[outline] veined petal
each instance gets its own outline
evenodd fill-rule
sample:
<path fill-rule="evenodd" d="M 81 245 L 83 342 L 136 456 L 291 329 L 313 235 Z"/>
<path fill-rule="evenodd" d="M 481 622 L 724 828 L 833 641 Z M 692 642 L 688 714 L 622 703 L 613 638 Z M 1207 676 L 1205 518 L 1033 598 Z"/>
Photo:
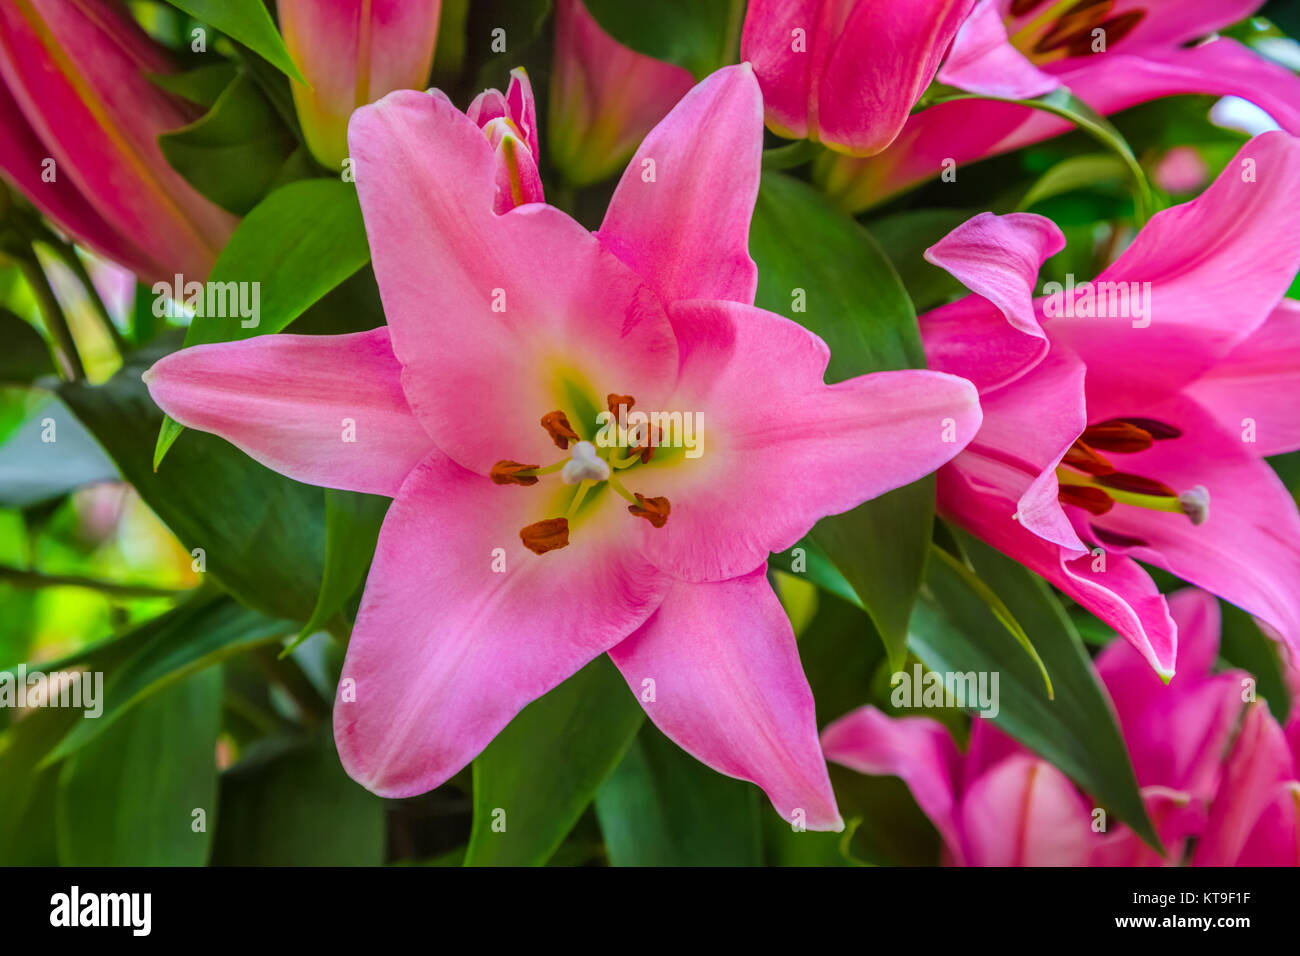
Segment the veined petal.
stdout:
<path fill-rule="evenodd" d="M 411 412 L 400 384 L 400 367 L 390 347 L 387 327 L 345 335 L 270 335 L 234 342 L 194 346 L 165 356 L 144 374 L 150 393 L 157 405 L 181 425 L 220 435 L 269 468 L 308 484 L 393 496 L 412 469 L 434 449 L 434 443 Z"/>
<path fill-rule="evenodd" d="M 1294 650 L 1300 648 L 1300 599 L 1294 584 L 1300 577 L 1300 518 L 1293 498 L 1267 463 L 1256 458 L 1236 433 L 1223 432 L 1206 411 L 1181 396 L 1144 409 L 1142 414 L 1166 422 L 1176 422 L 1182 437 L 1156 443 L 1148 450 L 1129 456 L 1131 473 L 1155 476 L 1180 492 L 1201 485 L 1210 492 L 1208 519 L 1196 526 L 1185 516 L 1120 505 L 1091 521 L 1095 527 L 1145 543 L 1121 549 L 1124 553 L 1162 568 L 1246 610 L 1273 627 Z"/>
<path fill-rule="evenodd" d="M 1199 866 L 1237 866 L 1254 829 L 1264 813 L 1279 795 L 1280 786 L 1296 780 L 1296 769 L 1283 731 L 1269 712 L 1267 703 L 1261 701 L 1249 705 L 1240 732 L 1226 766 L 1222 783 L 1211 807 L 1208 825 L 1198 842 L 1193 863 Z"/>
<path fill-rule="evenodd" d="M 758 85 L 748 63 L 718 70 L 688 93 L 644 139 L 616 188 L 598 234 L 601 243 L 646 280 L 664 302 L 697 298 L 724 299 L 752 305 L 757 288 L 757 271 L 748 251 L 749 228 L 759 184 L 762 143 L 762 103 Z"/>
<path fill-rule="evenodd" d="M 1188 394 L 1212 414 L 1224 430 L 1253 436 L 1256 454 L 1270 456 L 1300 449 L 1300 301 L 1283 299 L 1259 328 L 1187 389 Z"/>
<path fill-rule="evenodd" d="M 1088 396 L 1116 400 L 1122 395 L 1132 400 L 1136 393 L 1159 395 L 1194 381 L 1266 321 L 1300 268 L 1300 236 L 1285 211 L 1300 206 L 1300 141 L 1277 130 L 1251 139 L 1212 185 L 1197 200 L 1157 213 L 1126 251 L 1094 281 L 1094 290 L 1107 290 L 1115 283 L 1132 297 L 1138 286 L 1149 288 L 1142 318 L 1117 313 L 1095 318 L 1057 317 L 1044 321 L 1051 341 L 1069 345 L 1088 365 Z"/>
<path fill-rule="evenodd" d="M 545 693 L 638 628 L 656 608 L 664 589 L 660 577 L 620 542 L 619 525 L 593 521 L 580 526 L 571 545 L 539 556 L 523 548 L 519 528 L 547 516 L 537 489 L 495 485 L 435 452 L 414 470 L 394 500 L 383 526 L 342 672 L 334 713 L 335 738 L 345 770 L 356 780 L 380 796 L 403 797 L 431 790 L 467 764 L 526 704 Z"/>
<path fill-rule="evenodd" d="M 1005 314 L 991 302 L 981 296 L 972 294 L 924 313 L 918 320 L 929 367 L 968 378 L 983 395 L 1009 384 L 1036 366 L 1049 351 L 1046 337 L 1024 333 L 1010 325 Z"/>
<path fill-rule="evenodd" d="M 664 528 L 639 528 L 642 551 L 658 566 L 690 581 L 718 580 L 744 573 L 763 563 L 768 554 L 791 547 L 820 517 L 839 513 L 930 473 L 963 448 L 980 424 L 980 412 L 974 388 L 963 379 L 922 370 L 875 373 L 828 386 L 822 383 L 829 353 L 824 342 L 800 326 L 772 313 L 733 303 L 696 301 L 675 304 L 670 313 L 682 346 L 682 370 L 671 407 L 699 415 L 701 440 L 695 457 L 660 455 L 628 477 L 638 492 L 670 498 L 673 513 Z"/>
<path fill-rule="evenodd" d="M 574 423 L 583 434 L 596 428 L 573 398 L 578 393 L 598 411 L 607 393 L 630 394 L 653 407 L 667 395 L 677 369 L 676 345 L 666 316 L 654 294 L 587 231 L 553 207 L 531 203 L 499 216 L 494 213 L 496 164 L 484 133 L 444 98 L 399 91 L 355 113 L 350 132 L 360 198 L 380 290 L 410 405 L 444 451 L 466 467 L 485 475 L 498 459 L 546 463 L 556 452 L 539 420 L 553 409 L 585 417 Z"/>
<path fill-rule="evenodd" d="M 641 629 L 609 652 L 655 725 L 690 754 L 721 773 L 758 783 L 783 818 L 812 830 L 843 829 L 817 736 L 813 698 L 800 664 L 790 623 L 766 580 L 764 567 L 743 576 L 706 585 L 674 581 L 656 612 Z M 646 700 L 646 681 L 653 681 L 653 700 Z"/>
<path fill-rule="evenodd" d="M 925 251 L 924 259 L 947 271 L 972 291 L 994 304 L 1016 330 L 1030 336 L 1046 339 L 1034 311 L 1034 292 L 1042 264 L 1065 248 L 1065 236 L 1051 220 L 1031 213 L 1013 213 L 1000 216 L 986 211 L 963 223 Z"/>
<path fill-rule="evenodd" d="M 1010 43 L 998 0 L 980 0 L 957 32 L 947 56 L 936 77 L 939 82 L 971 92 L 1010 99 L 1026 99 L 1041 96 L 1060 86 L 1060 80 L 1040 70 Z"/>
<path fill-rule="evenodd" d="M 1045 761 L 1024 754 L 1009 757 L 974 781 L 962 797 L 958 813 L 969 866 L 1077 866 L 1085 864 L 1093 844 L 1090 808 L 1082 796 L 1061 772 Z"/>
<path fill-rule="evenodd" d="M 946 727 L 936 721 L 920 717 L 890 718 L 872 706 L 865 706 L 834 721 L 822 732 L 822 746 L 826 759 L 864 774 L 897 776 L 906 783 L 918 805 L 939 831 L 955 861 L 960 865 L 964 860 L 964 849 L 955 817 L 955 808 L 963 761 Z"/>

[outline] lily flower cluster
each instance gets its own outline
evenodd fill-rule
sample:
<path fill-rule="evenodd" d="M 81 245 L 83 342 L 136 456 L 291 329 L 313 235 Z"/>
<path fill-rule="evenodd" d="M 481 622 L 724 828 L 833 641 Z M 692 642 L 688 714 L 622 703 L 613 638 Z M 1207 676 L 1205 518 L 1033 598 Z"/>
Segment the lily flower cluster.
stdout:
<path fill-rule="evenodd" d="M 955 865 L 1296 864 L 1300 856 L 1300 715 L 1282 724 L 1243 690 L 1251 675 L 1217 665 L 1220 598 L 1253 616 L 1285 673 L 1300 650 L 1300 510 L 1268 459 L 1300 448 L 1300 227 L 1300 77 L 1222 30 L 1256 12 L 1251 0 L 750 0 L 716 69 L 689 69 L 616 40 L 598 5 L 558 0 L 550 72 L 500 68 L 501 89 L 470 89 L 441 61 L 448 3 L 278 0 L 278 24 L 293 72 L 279 79 L 313 176 L 354 184 L 383 316 L 339 334 L 242 334 L 170 351 L 143 372 L 150 398 L 177 425 L 219 436 L 264 467 L 302 483 L 390 498 L 342 661 L 331 726 L 343 769 L 371 792 L 392 799 L 430 792 L 457 776 L 527 707 L 606 654 L 652 723 L 686 753 L 719 773 L 757 784 L 781 818 L 813 831 L 845 827 L 826 762 L 904 779 Z M 978 717 L 963 751 L 944 724 L 866 703 L 822 729 L 792 624 L 767 565 L 827 520 L 937 473 L 936 514 L 1032 571 L 1116 636 L 1090 666 L 1110 700 L 1163 856 L 1128 826 L 1095 827 L 1095 800 L 1049 760 Z M 929 262 L 966 290 L 922 312 L 913 329 L 928 367 L 874 370 L 826 384 L 831 347 L 799 320 L 770 311 L 750 239 L 769 151 L 796 139 L 820 210 L 869 243 L 852 218 L 956 168 L 1044 141 L 1139 104 L 1184 93 L 1247 97 L 1278 127 L 1248 138 L 1202 191 L 1114 233 L 1109 245 L 989 194 L 959 226 L 897 254 L 901 274 Z M 102 0 L 14 0 L 0 6 L 0 173 L 64 235 L 142 280 L 207 276 L 243 220 L 209 196 L 158 139 L 220 107 L 180 95 L 179 66 L 121 5 Z M 1049 283 L 1048 262 L 1081 246 L 1095 273 Z M 571 198 L 582 190 L 604 213 L 584 225 Z"/>

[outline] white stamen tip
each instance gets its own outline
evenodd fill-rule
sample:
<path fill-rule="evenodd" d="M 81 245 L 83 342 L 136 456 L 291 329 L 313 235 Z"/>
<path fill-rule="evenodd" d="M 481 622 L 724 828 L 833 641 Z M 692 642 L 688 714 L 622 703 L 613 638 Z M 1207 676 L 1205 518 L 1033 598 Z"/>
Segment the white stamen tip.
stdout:
<path fill-rule="evenodd" d="M 1209 519 L 1210 498 L 1208 490 L 1203 485 L 1198 485 L 1178 495 L 1178 500 L 1181 508 L 1190 519 L 1194 525 L 1202 525 Z"/>
<path fill-rule="evenodd" d="M 561 471 L 561 480 L 566 484 L 578 484 L 586 480 L 603 481 L 608 479 L 610 474 L 608 464 L 598 457 L 595 446 L 590 441 L 579 441 L 572 446 L 571 460 L 566 463 Z"/>

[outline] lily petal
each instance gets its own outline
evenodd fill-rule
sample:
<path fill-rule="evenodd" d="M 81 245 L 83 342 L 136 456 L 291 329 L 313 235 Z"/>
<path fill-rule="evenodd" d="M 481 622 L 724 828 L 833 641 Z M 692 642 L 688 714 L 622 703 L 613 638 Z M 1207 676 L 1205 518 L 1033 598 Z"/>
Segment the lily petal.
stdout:
<path fill-rule="evenodd" d="M 1053 76 L 1040 70 L 1009 42 L 1007 28 L 1002 19 L 1000 0 L 979 0 L 975 8 L 958 31 L 942 67 L 935 78 L 940 82 L 970 92 L 1010 99 L 1026 99 L 1041 96 L 1059 87 L 1061 82 Z"/>
<path fill-rule="evenodd" d="M 725 299 L 752 305 L 757 289 L 757 269 L 748 252 L 750 223 L 759 185 L 762 143 L 762 102 L 758 84 L 748 63 L 720 69 L 691 90 L 644 139 L 618 184 L 598 233 L 601 243 L 646 280 L 665 302 L 696 298 Z"/>
<path fill-rule="evenodd" d="M 843 830 L 817 736 L 813 698 L 801 668 L 790 623 L 766 579 L 763 567 L 739 578 L 708 584 L 673 583 L 653 617 L 637 632 L 609 652 L 655 725 L 685 750 L 718 772 L 759 784 L 783 818 L 812 830 Z M 653 681 L 653 700 L 645 699 L 646 681 Z"/>
<path fill-rule="evenodd" d="M 544 516 L 534 489 L 495 485 L 435 452 L 411 473 L 391 505 L 383 526 L 342 672 L 334 713 L 335 737 L 343 765 L 353 778 L 382 797 L 404 797 L 433 789 L 463 767 L 529 702 L 545 693 L 642 625 L 656 607 L 664 589 L 659 577 L 622 545 L 616 524 L 611 532 L 596 521 L 575 529 L 572 545 L 538 556 L 523 548 L 519 528 Z"/>
<path fill-rule="evenodd" d="M 155 364 L 144 376 L 154 401 L 179 424 L 220 435 L 269 468 L 308 484 L 393 496 L 412 469 L 434 449 L 434 443 L 411 412 L 400 384 L 400 367 L 392 351 L 387 327 L 346 335 L 270 335 L 234 342 L 194 346 L 168 355 Z"/>
<path fill-rule="evenodd" d="M 1027 755 L 1018 755 L 1008 758 L 974 781 L 962 798 L 958 814 L 965 844 L 968 866 L 1084 866 L 1093 845 L 1090 807 L 1068 779 L 1050 763 Z"/>
<path fill-rule="evenodd" d="M 930 473 L 963 448 L 979 426 L 980 412 L 974 389 L 967 381 L 941 373 L 916 370 L 875 373 L 828 386 L 822 380 L 830 354 L 824 342 L 801 326 L 771 313 L 734 303 L 695 301 L 673 305 L 670 314 L 680 339 L 684 363 L 672 407 L 702 415 L 703 440 L 697 459 L 660 455 L 632 475 L 644 494 L 666 496 L 672 501 L 672 516 L 663 528 L 642 527 L 638 537 L 644 552 L 658 567 L 691 581 L 721 580 L 754 569 L 771 553 L 791 547 L 820 517 L 839 513 Z"/>

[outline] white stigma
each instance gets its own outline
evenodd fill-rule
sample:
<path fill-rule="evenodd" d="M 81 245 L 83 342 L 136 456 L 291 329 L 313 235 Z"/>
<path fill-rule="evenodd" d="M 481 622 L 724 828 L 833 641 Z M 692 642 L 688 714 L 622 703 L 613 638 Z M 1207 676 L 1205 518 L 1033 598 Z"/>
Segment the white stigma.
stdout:
<path fill-rule="evenodd" d="M 1179 505 L 1195 526 L 1206 523 L 1209 516 L 1210 498 L 1208 490 L 1203 485 L 1196 485 L 1192 489 L 1182 492 L 1178 497 Z"/>
<path fill-rule="evenodd" d="M 566 484 L 578 484 L 585 480 L 603 481 L 608 479 L 610 475 L 608 464 L 598 457 L 595 446 L 590 441 L 579 441 L 573 445 L 570 461 L 566 463 L 560 473 L 562 481 Z"/>

